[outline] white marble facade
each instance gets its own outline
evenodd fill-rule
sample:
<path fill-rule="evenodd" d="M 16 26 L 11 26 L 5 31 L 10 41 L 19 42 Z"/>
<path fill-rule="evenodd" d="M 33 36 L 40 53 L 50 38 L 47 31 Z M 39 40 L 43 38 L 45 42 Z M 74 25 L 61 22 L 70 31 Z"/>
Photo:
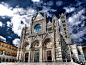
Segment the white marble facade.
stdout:
<path fill-rule="evenodd" d="M 67 58 L 67 61 L 71 61 L 70 51 L 68 46 L 68 44 L 73 52 L 74 49 L 72 47 L 71 39 L 70 36 L 67 23 L 66 16 L 66 15 L 62 13 L 60 16 L 61 23 L 62 33 L 61 35 L 60 31 L 58 18 L 54 15 L 52 18 L 52 24 L 49 19 L 49 22 L 47 22 L 47 16 L 45 12 L 43 17 L 39 12 L 39 10 L 37 14 L 36 17 L 32 17 L 30 29 L 29 27 L 27 27 L 28 24 L 22 29 L 21 34 L 20 42 L 18 47 L 17 60 L 19 61 L 23 60 L 21 61 L 30 62 L 51 62 L 55 61 L 59 62 L 57 61 L 64 62 Z M 73 54 L 76 54 L 77 60 L 79 59 L 77 53 L 75 53 Z M 77 49 L 75 44 L 75 48 L 76 52 L 77 52 Z"/>

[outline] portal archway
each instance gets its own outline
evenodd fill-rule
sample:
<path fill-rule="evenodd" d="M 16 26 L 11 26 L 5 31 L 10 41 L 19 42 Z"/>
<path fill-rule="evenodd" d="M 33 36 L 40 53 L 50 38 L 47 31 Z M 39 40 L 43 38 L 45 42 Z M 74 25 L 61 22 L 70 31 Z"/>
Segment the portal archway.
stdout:
<path fill-rule="evenodd" d="M 45 47 L 43 49 L 43 60 L 45 61 L 46 59 L 47 62 L 51 62 L 52 60 L 52 46 L 53 44 L 51 38 L 47 38 L 43 41 L 43 45 L 41 46 Z"/>
<path fill-rule="evenodd" d="M 40 54 L 39 56 L 40 52 L 40 41 L 38 40 L 36 40 L 32 42 L 31 47 L 32 51 L 30 52 L 34 53 L 30 56 L 32 56 L 31 60 L 32 59 L 31 61 L 35 60 L 33 61 L 35 62 L 39 62 L 40 58 Z"/>
<path fill-rule="evenodd" d="M 36 40 L 32 42 L 31 47 L 32 48 L 34 48 L 39 47 L 39 43 L 40 44 L 38 40 Z"/>
<path fill-rule="evenodd" d="M 26 42 L 22 45 L 23 49 L 26 49 L 26 46 L 30 44 L 27 42 Z"/>

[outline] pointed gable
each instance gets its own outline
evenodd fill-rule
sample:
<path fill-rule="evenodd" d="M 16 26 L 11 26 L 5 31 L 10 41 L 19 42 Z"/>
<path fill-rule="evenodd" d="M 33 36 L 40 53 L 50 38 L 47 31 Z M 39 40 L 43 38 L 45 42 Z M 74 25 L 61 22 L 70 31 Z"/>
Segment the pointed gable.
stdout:
<path fill-rule="evenodd" d="M 54 13 L 53 19 L 58 19 Z"/>
<path fill-rule="evenodd" d="M 35 18 L 34 17 L 34 22 L 40 20 L 45 18 L 39 13 L 39 12 L 38 10 L 38 12 Z"/>
<path fill-rule="evenodd" d="M 52 25 L 52 24 L 49 19 L 48 25 Z"/>

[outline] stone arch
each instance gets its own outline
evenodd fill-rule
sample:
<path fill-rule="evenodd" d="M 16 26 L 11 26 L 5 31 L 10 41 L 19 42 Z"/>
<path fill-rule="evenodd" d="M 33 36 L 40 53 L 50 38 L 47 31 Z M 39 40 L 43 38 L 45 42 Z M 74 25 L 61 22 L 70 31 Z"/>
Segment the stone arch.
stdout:
<path fill-rule="evenodd" d="M 40 41 L 38 40 L 34 40 L 33 42 L 32 40 L 31 47 L 32 48 L 39 46 L 40 46 Z"/>
<path fill-rule="evenodd" d="M 54 48 L 53 50 L 54 46 L 53 48 L 53 42 L 52 38 L 47 37 L 47 38 L 44 39 L 42 43 L 44 44 L 42 44 L 43 48 L 43 60 L 45 60 L 45 59 L 49 62 L 51 62 L 53 57 L 53 52 Z"/>
<path fill-rule="evenodd" d="M 44 42 L 46 39 L 50 39 L 53 44 L 54 42 L 54 38 L 48 33 L 47 33 L 44 38 L 42 42 L 42 47 L 44 43 Z"/>
<path fill-rule="evenodd" d="M 44 46 L 51 42 L 52 44 L 53 42 L 52 38 L 47 38 L 43 40 L 42 45 L 43 46 Z"/>
<path fill-rule="evenodd" d="M 25 42 L 24 44 L 23 42 L 22 48 L 25 49 L 28 44 L 29 46 L 29 42 Z"/>

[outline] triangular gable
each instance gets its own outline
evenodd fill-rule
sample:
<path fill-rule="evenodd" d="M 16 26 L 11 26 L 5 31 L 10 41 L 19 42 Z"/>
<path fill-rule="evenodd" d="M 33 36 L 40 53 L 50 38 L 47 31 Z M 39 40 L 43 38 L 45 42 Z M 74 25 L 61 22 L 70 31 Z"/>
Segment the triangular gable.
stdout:
<path fill-rule="evenodd" d="M 44 38 L 44 39 L 49 38 L 53 39 L 52 38 L 52 37 L 48 32 L 45 37 Z"/>
<path fill-rule="evenodd" d="M 42 40 L 37 34 L 36 36 L 33 40 L 33 41 L 38 40 Z"/>
<path fill-rule="evenodd" d="M 44 17 L 38 12 L 34 20 L 34 21 L 38 21 L 39 20 L 44 19 Z"/>
<path fill-rule="evenodd" d="M 52 24 L 49 19 L 48 25 L 52 25 Z"/>
<path fill-rule="evenodd" d="M 53 17 L 53 19 L 58 19 L 55 14 Z"/>

